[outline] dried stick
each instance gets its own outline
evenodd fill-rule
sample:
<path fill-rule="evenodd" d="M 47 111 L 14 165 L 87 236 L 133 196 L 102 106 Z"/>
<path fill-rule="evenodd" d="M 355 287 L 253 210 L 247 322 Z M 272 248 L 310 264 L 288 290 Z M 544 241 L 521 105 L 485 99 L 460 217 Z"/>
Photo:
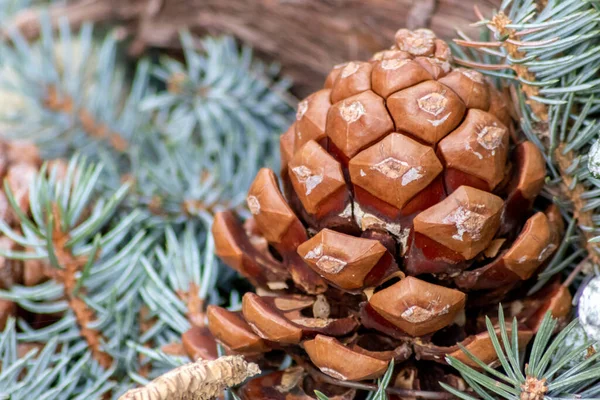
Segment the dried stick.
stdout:
<path fill-rule="evenodd" d="M 224 389 L 241 383 L 248 378 L 260 373 L 260 369 L 256 364 L 247 362 L 240 356 L 225 356 L 213 361 L 198 360 L 193 363 L 186 364 L 170 371 L 152 381 L 143 387 L 130 390 L 120 397 L 119 400 L 176 400 L 181 399 L 210 400 L 220 395 Z"/>

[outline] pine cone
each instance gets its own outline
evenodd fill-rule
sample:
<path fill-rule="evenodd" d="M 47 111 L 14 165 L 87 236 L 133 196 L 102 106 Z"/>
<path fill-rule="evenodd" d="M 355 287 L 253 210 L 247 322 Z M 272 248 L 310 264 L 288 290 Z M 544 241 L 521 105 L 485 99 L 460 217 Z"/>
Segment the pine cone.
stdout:
<path fill-rule="evenodd" d="M 543 186 L 546 172 L 544 159 L 535 145 L 526 141 L 516 143 L 507 101 L 478 71 L 451 67 L 450 49 L 429 30 L 401 30 L 396 33 L 396 45 L 365 62 L 356 61 L 334 67 L 323 88 L 299 103 L 296 121 L 281 138 L 282 182 L 286 199 L 281 193 L 273 170 L 260 170 L 246 197 L 252 216 L 243 226 L 231 212 L 216 214 L 213 230 L 217 253 L 223 261 L 249 279 L 261 294 L 246 293 L 240 314 L 211 305 L 208 310 L 210 332 L 231 352 L 254 356 L 282 348 L 309 371 L 312 364 L 334 379 L 358 381 L 380 377 L 394 358 L 401 373 L 394 379 L 399 387 L 421 389 L 428 377 L 402 378 L 413 364 L 402 363 L 415 354 L 417 359 L 443 363 L 447 353 L 473 365 L 456 344 L 461 343 L 487 363 L 497 360 L 488 333 L 476 322 L 487 305 L 520 297 L 516 294 L 556 250 L 562 233 L 561 218 L 554 206 L 541 213 L 531 209 Z M 527 313 L 515 306 L 506 314 L 529 329 L 519 329 L 519 343 L 526 344 L 534 333 L 539 314 L 548 309 L 563 317 L 568 311 L 569 291 L 553 289 Z M 256 393 L 256 382 L 246 392 Z M 282 379 L 281 373 L 266 382 Z"/>

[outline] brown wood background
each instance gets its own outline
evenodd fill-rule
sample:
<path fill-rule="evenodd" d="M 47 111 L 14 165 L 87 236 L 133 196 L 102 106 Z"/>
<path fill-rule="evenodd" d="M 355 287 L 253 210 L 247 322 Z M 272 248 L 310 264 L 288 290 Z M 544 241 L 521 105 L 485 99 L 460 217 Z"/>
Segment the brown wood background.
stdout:
<path fill-rule="evenodd" d="M 177 32 L 185 26 L 198 33 L 228 33 L 251 45 L 264 56 L 282 63 L 285 73 L 294 78 L 299 92 L 303 94 L 321 86 L 325 75 L 333 65 L 348 60 L 369 58 L 371 54 L 392 44 L 395 31 L 402 27 L 414 28 L 425 27 L 432 29 L 441 37 L 449 39 L 454 37 L 456 27 L 470 32 L 469 23 L 475 20 L 473 7 L 476 3 L 486 16 L 501 0 L 79 0 L 54 8 L 52 15 L 55 19 L 66 14 L 75 26 L 85 20 L 100 22 L 109 21 L 121 24 L 123 35 L 133 38 L 132 53 L 137 54 L 147 47 L 174 48 L 178 46 Z M 28 11 L 18 17 L 15 23 L 31 37 L 37 34 L 34 11 Z"/>

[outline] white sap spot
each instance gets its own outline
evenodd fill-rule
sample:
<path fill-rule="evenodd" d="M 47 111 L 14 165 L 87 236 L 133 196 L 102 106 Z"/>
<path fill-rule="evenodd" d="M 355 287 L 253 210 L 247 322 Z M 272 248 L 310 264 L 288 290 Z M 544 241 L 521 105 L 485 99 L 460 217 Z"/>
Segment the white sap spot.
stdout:
<path fill-rule="evenodd" d="M 551 255 L 556 248 L 556 246 L 554 243 L 550 243 L 541 251 L 538 257 L 538 261 L 544 261 L 547 257 Z"/>
<path fill-rule="evenodd" d="M 412 167 L 407 162 L 391 157 L 389 157 L 372 166 L 371 169 L 375 170 L 391 179 L 401 179 L 401 185 L 405 186 L 414 181 L 419 179 L 423 176 L 422 171 L 422 167 Z M 361 171 L 361 176 L 363 176 Z"/>
<path fill-rule="evenodd" d="M 397 179 L 404 175 L 410 166 L 407 162 L 402 161 L 392 157 L 389 157 L 370 167 L 370 168 L 377 171 L 381 173 L 387 177 L 393 179 Z"/>
<path fill-rule="evenodd" d="M 407 321 L 413 323 L 421 323 L 431 319 L 433 316 L 431 311 L 416 305 L 413 305 L 405 310 L 401 315 L 402 318 Z"/>
<path fill-rule="evenodd" d="M 469 151 L 478 157 L 480 160 L 483 159 L 483 155 L 472 148 L 469 142 L 467 141 L 465 144 L 465 148 L 468 152 Z"/>
<path fill-rule="evenodd" d="M 316 260 L 316 266 L 322 270 L 327 273 L 336 274 L 340 272 L 347 264 L 346 262 L 337 258 L 330 256 L 324 254 L 323 246 L 324 245 L 320 244 L 308 252 L 304 257 L 304 259 L 309 260 Z"/>
<path fill-rule="evenodd" d="M 412 60 L 404 59 L 391 59 L 387 60 L 382 60 L 381 65 L 382 69 L 387 70 L 396 70 L 402 67 L 411 61 Z"/>
<path fill-rule="evenodd" d="M 427 120 L 432 126 L 436 127 L 444 123 L 449 117 L 452 113 L 453 112 L 450 112 L 440 119 L 433 120 L 431 119 L 427 119 Z"/>
<path fill-rule="evenodd" d="M 496 149 L 502 145 L 502 140 L 506 130 L 495 125 L 485 126 L 478 131 L 477 136 L 477 141 L 482 147 L 491 152 L 492 155 L 496 155 L 495 154 Z"/>
<path fill-rule="evenodd" d="M 470 238 L 476 241 L 481 238 L 481 231 L 486 218 L 478 213 L 461 206 L 460 206 L 445 217 L 442 222 L 445 224 L 453 224 L 456 228 L 457 232 L 452 237 L 456 240 L 463 241 L 463 237 L 465 233 L 469 234 Z M 473 208 L 483 208 L 483 205 L 478 205 Z"/>
<path fill-rule="evenodd" d="M 298 104 L 298 107 L 296 115 L 296 120 L 300 120 L 305 114 L 308 109 L 308 99 L 305 99 Z"/>
<path fill-rule="evenodd" d="M 359 171 L 361 177 L 367 176 L 366 175 L 366 174 L 363 169 L 360 169 L 360 173 Z"/>
<path fill-rule="evenodd" d="M 323 181 L 323 174 L 314 174 L 308 167 L 304 166 L 293 167 L 292 169 L 298 180 L 300 182 L 304 184 L 306 190 L 305 194 L 308 195 Z"/>
<path fill-rule="evenodd" d="M 439 115 L 445 110 L 448 101 L 444 94 L 445 93 L 441 93 L 434 92 L 424 96 L 417 100 L 418 105 L 421 110 L 437 117 Z"/>
<path fill-rule="evenodd" d="M 423 177 L 422 171 L 422 167 L 411 167 L 402 177 L 402 183 L 401 181 L 402 186 L 405 186 L 410 183 Z"/>
<path fill-rule="evenodd" d="M 304 257 L 305 259 L 309 260 L 316 259 L 322 256 L 323 254 L 323 248 L 322 244 L 320 244 L 314 248 L 307 253 Z"/>
<path fill-rule="evenodd" d="M 348 203 L 341 214 L 338 215 L 343 218 L 348 218 L 352 217 L 353 212 L 352 211 L 352 204 L 350 203 Z"/>
<path fill-rule="evenodd" d="M 334 319 L 324 318 L 296 318 L 298 319 L 293 319 L 292 322 L 296 323 L 296 324 L 308 327 L 315 328 L 323 328 L 327 327 L 330 323 L 334 321 Z"/>
<path fill-rule="evenodd" d="M 321 175 L 313 175 L 307 179 L 305 183 L 306 191 L 306 195 L 309 195 L 315 187 L 319 185 L 323 180 L 323 176 Z"/>
<path fill-rule="evenodd" d="M 367 112 L 361 102 L 357 101 L 353 101 L 352 103 L 348 104 L 344 101 L 340 108 L 340 113 L 345 122 L 352 123 L 356 121 Z"/>
<path fill-rule="evenodd" d="M 349 62 L 344 68 L 341 73 L 341 78 L 346 78 L 357 72 L 359 68 L 359 64 L 353 62 Z"/>
<path fill-rule="evenodd" d="M 347 380 L 347 377 L 346 377 L 342 374 L 332 369 L 325 367 L 320 367 L 320 370 L 327 375 L 328 375 L 336 379 L 344 381 Z"/>
<path fill-rule="evenodd" d="M 406 228 L 403 230 L 400 224 L 394 223 L 387 223 L 371 213 L 365 213 L 357 202 L 354 202 L 354 216 L 356 223 L 360 226 L 363 231 L 370 229 L 384 229 L 396 237 L 402 245 L 403 242 L 406 249 L 406 244 L 410 230 L 410 228 Z"/>
<path fill-rule="evenodd" d="M 247 203 L 250 210 L 253 215 L 256 215 L 260 213 L 260 208 L 261 210 L 260 204 L 256 196 L 248 196 L 247 199 Z"/>
<path fill-rule="evenodd" d="M 424 59 L 427 60 L 430 64 L 435 65 L 439 67 L 446 73 L 450 72 L 451 69 L 451 65 L 448 61 L 442 60 L 435 58 L 428 58 Z"/>
<path fill-rule="evenodd" d="M 427 32 L 427 30 L 420 30 L 412 32 L 408 31 L 406 36 L 401 39 L 399 45 L 400 49 L 408 52 L 414 55 L 421 55 L 426 54 L 433 44 L 435 37 L 431 32 L 432 31 Z"/>
<path fill-rule="evenodd" d="M 445 305 L 442 309 L 438 309 L 439 305 L 439 301 L 435 300 L 432 300 L 426 309 L 418 305 L 414 305 L 406 309 L 401 315 L 402 318 L 409 322 L 414 323 L 422 323 L 438 316 L 447 314 L 449 311 L 449 305 Z M 426 295 L 430 295 L 427 292 Z"/>
<path fill-rule="evenodd" d="M 484 80 L 483 75 L 479 72 L 474 70 L 466 69 L 460 69 L 460 73 L 476 83 L 484 83 Z"/>
<path fill-rule="evenodd" d="M 340 272 L 347 264 L 346 262 L 340 259 L 327 255 L 323 255 L 317 260 L 316 265 L 318 267 L 323 271 L 330 274 L 336 274 Z"/>
<path fill-rule="evenodd" d="M 527 256 L 523 256 L 521 257 L 516 261 L 520 264 L 524 264 L 523 263 L 527 262 L 528 258 Z"/>
<path fill-rule="evenodd" d="M 407 245 L 410 232 L 410 228 L 405 228 L 400 231 L 399 231 L 397 236 L 398 238 L 398 242 L 400 246 L 400 254 L 401 256 L 405 255 L 406 251 L 408 250 Z M 398 228 L 400 228 L 400 225 L 398 225 Z"/>

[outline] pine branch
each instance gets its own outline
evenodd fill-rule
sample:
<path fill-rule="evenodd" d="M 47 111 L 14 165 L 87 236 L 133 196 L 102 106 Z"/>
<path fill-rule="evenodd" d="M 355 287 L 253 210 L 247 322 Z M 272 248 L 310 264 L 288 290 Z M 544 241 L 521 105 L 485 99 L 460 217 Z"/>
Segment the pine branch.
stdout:
<path fill-rule="evenodd" d="M 212 302 L 219 302 L 218 298 L 207 299 L 211 293 L 210 289 L 215 285 L 217 276 L 217 265 L 213 252 L 213 242 L 204 226 L 200 229 L 190 222 L 178 236 L 172 227 L 166 227 L 165 248 L 157 247 L 155 255 L 152 259 L 142 258 L 142 265 L 149 277 L 148 281 L 141 290 L 141 295 L 158 320 L 179 334 L 184 334 L 194 323 L 197 327 L 204 325 L 204 302 L 208 300 Z M 202 243 L 204 248 L 200 250 Z"/>
<path fill-rule="evenodd" d="M 600 373 L 600 364 L 596 363 L 600 357 L 600 353 L 593 353 L 586 357 L 580 357 L 585 350 L 598 344 L 586 341 L 573 347 L 566 345 L 568 336 L 578 325 L 578 320 L 574 320 L 553 339 L 552 337 L 557 327 L 557 321 L 548 313 L 545 317 L 538 331 L 530 351 L 528 360 L 521 362 L 518 348 L 515 344 L 518 336 L 518 329 L 516 319 L 513 321 L 509 333 L 501 305 L 499 311 L 499 326 L 500 334 L 496 333 L 496 329 L 487 317 L 488 331 L 491 337 L 496 337 L 494 348 L 502 363 L 503 371 L 496 370 L 487 365 L 463 347 L 463 353 L 479 367 L 471 367 L 453 357 L 447 357 L 447 362 L 459 371 L 474 391 L 484 399 L 502 398 L 512 400 L 516 398 L 524 400 L 557 400 L 563 398 L 590 398 L 583 395 L 597 390 Z M 459 398 L 466 400 L 470 400 L 474 398 L 443 383 L 439 383 L 448 391 Z"/>
<path fill-rule="evenodd" d="M 14 400 L 29 399 L 33 397 L 42 400 L 76 398 L 80 399 L 101 397 L 113 389 L 114 383 L 106 380 L 106 374 L 94 361 L 89 351 L 84 354 L 74 363 L 70 354 L 73 350 L 69 345 L 60 347 L 57 338 L 50 339 L 46 345 L 18 343 L 17 334 L 17 327 L 14 319 L 10 319 L 4 331 L 0 335 L 0 357 L 2 369 L 0 376 L 0 398 L 9 398 Z"/>
<path fill-rule="evenodd" d="M 126 193 L 127 187 L 122 187 L 109 199 L 92 202 L 92 196 L 102 171 L 101 167 L 87 165 L 85 161 L 79 161 L 75 158 L 71 162 L 64 180 L 57 180 L 55 173 L 47 177 L 46 166 L 43 166 L 30 189 L 31 219 L 19 207 L 9 186 L 5 185 L 5 192 L 9 201 L 15 208 L 20 220 L 23 236 L 9 227 L 4 222 L 0 222 L 0 230 L 30 251 L 5 253 L 1 255 L 18 259 L 33 257 L 48 259 L 54 269 L 49 273 L 54 280 L 53 284 L 62 286 L 62 294 L 67 301 L 58 300 L 56 291 L 44 299 L 52 302 L 46 305 L 46 313 L 71 310 L 68 315 L 75 320 L 96 361 L 107 370 L 112 364 L 112 357 L 101 348 L 101 342 L 105 342 L 97 328 L 93 327 L 96 317 L 93 308 L 86 302 L 82 288 L 83 280 L 95 278 L 94 264 L 98 261 L 107 262 L 106 257 L 127 232 L 125 224 L 117 225 L 115 229 L 104 234 L 99 233 L 113 214 Z M 19 291 L 19 287 L 15 286 L 8 292 L 1 292 L 0 297 L 8 298 L 27 308 L 36 308 L 29 302 L 41 299 L 34 288 Z M 86 291 L 92 289 L 94 285 L 86 285 Z M 36 311 L 40 312 L 44 308 L 40 304 Z M 88 212 L 90 217 L 83 217 Z"/>
<path fill-rule="evenodd" d="M 91 376 L 74 369 L 73 379 L 85 381 L 90 387 L 79 385 L 83 398 L 124 393 L 134 383 L 143 384 L 191 360 L 181 349 L 181 335 L 193 325 L 203 324 L 205 302 L 222 302 L 215 287 L 218 270 L 208 232 L 214 208 L 225 200 L 243 214 L 245 191 L 259 167 L 271 160 L 279 129 L 290 121 L 292 108 L 286 102 L 288 81 L 276 79 L 277 69 L 252 61 L 249 49 L 240 51 L 231 39 L 209 39 L 202 50 L 187 49 L 191 67 L 178 65 L 204 86 L 201 95 L 178 95 L 168 107 L 141 111 L 140 101 L 170 93 L 162 87 L 149 87 L 150 61 L 139 61 L 133 83 L 128 85 L 127 69 L 120 64 L 117 38 L 111 33 L 99 43 L 90 26 L 85 24 L 76 36 L 64 20 L 54 35 L 48 18 L 42 20 L 41 42 L 28 44 L 17 32 L 12 34 L 10 43 L 1 44 L 0 70 L 5 71 L 3 83 L 13 92 L 11 114 L 5 116 L 7 131 L 34 139 L 46 159 L 81 152 L 98 165 L 89 164 L 77 155 L 67 164 L 52 161 L 36 174 L 33 167 L 32 187 L 11 178 L 5 192 L 16 212 L 12 222 L 0 223 L 0 231 L 11 244 L 1 255 L 17 262 L 36 264 L 37 284 L 30 286 L 15 284 L 0 292 L 1 297 L 36 315 L 36 319 L 20 318 L 16 321 L 18 346 L 55 340 L 65 352 L 60 358 L 70 365 L 94 360 Z M 195 143 L 175 139 L 171 133 L 179 118 L 196 121 L 192 132 Z M 246 112 L 242 119 L 228 107 L 231 98 Z M 225 285 L 230 275 L 220 275 L 219 284 Z M 63 381 L 47 383 L 52 390 Z M 23 384 L 16 376 L 14 385 Z"/>
<path fill-rule="evenodd" d="M 125 83 L 126 73 L 116 65 L 117 49 L 116 34 L 109 34 L 100 45 L 96 45 L 91 24 L 84 25 L 78 35 L 72 33 L 66 20 L 61 21 L 59 33 L 54 36 L 48 18 L 43 18 L 40 42 L 28 44 L 18 31 L 9 31 L 10 41 L 0 46 L 3 57 L 2 62 L 4 73 L 0 82 L 6 91 L 15 93 L 21 105 L 4 117 L 8 119 L 10 129 L 5 130 L 15 137 L 34 140 L 41 148 L 46 158 L 72 155 L 74 151 L 92 156 L 97 160 L 116 159 L 110 152 L 123 155 L 148 117 L 138 110 L 138 104 L 146 89 L 148 64 L 140 63 L 130 91 Z"/>
<path fill-rule="evenodd" d="M 258 165 L 277 165 L 277 136 L 286 129 L 292 117 L 295 101 L 287 93 L 290 83 L 287 79 L 277 80 L 279 70 L 275 65 L 269 66 L 253 61 L 251 50 L 246 47 L 239 49 L 231 38 L 205 39 L 197 45 L 187 32 L 181 36 L 186 61 L 185 65 L 169 57 L 163 57 L 159 66 L 153 69 L 153 75 L 165 85 L 166 91 L 147 96 L 141 103 L 141 109 L 155 113 L 157 125 L 167 143 L 188 143 L 186 148 L 178 148 L 171 150 L 157 149 L 158 159 L 170 156 L 171 163 L 147 167 L 159 182 L 162 193 L 180 193 L 179 200 L 174 196 L 164 199 L 153 196 L 160 204 L 178 203 L 185 213 L 194 215 L 201 211 L 211 212 L 216 203 L 228 208 L 234 208 L 245 202 L 239 188 L 250 186 Z M 197 144 L 192 153 L 189 148 L 191 142 Z M 177 190 L 164 190 L 169 186 Z M 185 165 L 178 160 L 186 160 Z"/>

